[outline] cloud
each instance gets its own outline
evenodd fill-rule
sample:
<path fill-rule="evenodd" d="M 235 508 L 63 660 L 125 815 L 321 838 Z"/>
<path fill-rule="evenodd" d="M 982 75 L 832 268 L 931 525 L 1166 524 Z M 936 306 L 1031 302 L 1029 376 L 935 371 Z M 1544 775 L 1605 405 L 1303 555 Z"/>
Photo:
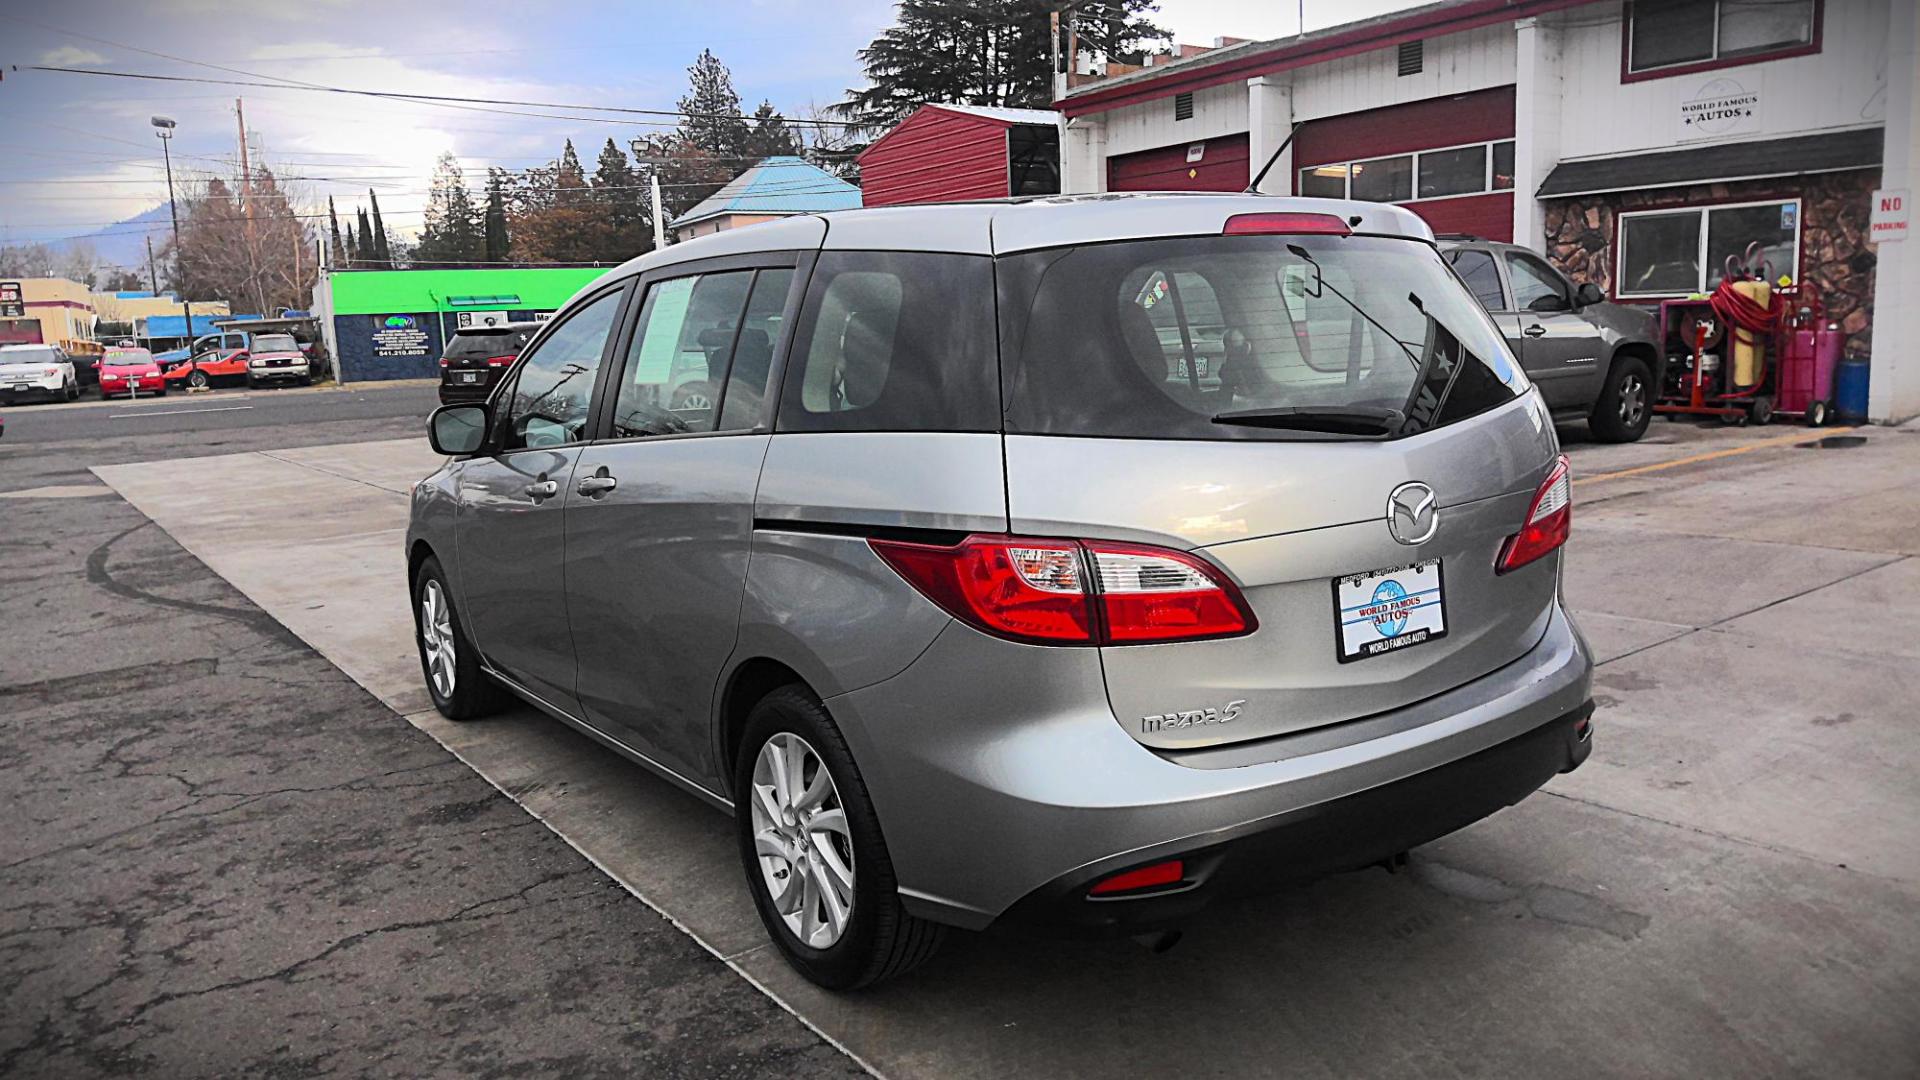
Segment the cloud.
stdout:
<path fill-rule="evenodd" d="M 40 62 L 45 65 L 64 67 L 71 67 L 102 64 L 107 59 L 98 52 L 70 45 L 65 45 L 48 51 L 40 55 Z"/>

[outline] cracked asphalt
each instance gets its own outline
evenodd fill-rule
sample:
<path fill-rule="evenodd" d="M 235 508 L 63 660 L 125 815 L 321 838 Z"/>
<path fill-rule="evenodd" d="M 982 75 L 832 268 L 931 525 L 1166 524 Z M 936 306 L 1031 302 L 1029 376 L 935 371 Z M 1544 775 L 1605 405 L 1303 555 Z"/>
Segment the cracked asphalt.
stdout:
<path fill-rule="evenodd" d="M 47 422 L 32 443 L 16 425 L 0 446 L 0 885 L 0 1076 L 443 1075 L 856 1076 L 864 1070 L 603 874 L 431 740 L 378 703 L 173 542 L 85 472 L 89 465 L 210 453 L 205 436 L 191 431 L 64 438 Z M 394 391 L 389 415 L 317 423 L 304 413 L 262 409 L 220 432 L 221 453 L 416 433 L 432 394 Z"/>

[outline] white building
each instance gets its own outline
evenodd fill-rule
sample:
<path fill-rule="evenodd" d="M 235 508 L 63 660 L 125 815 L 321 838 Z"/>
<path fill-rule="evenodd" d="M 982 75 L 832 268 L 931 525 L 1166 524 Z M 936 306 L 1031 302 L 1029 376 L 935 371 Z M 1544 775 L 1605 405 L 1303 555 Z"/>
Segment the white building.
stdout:
<path fill-rule="evenodd" d="M 1545 252 L 1577 281 L 1594 281 L 1616 299 L 1643 303 L 1712 289 L 1725 257 L 1759 241 L 1776 276 L 1813 283 L 1848 334 L 1847 353 L 1872 356 L 1870 415 L 1883 420 L 1920 415 L 1920 240 L 1868 242 L 1874 192 L 1914 188 L 1919 148 L 1916 0 L 1449 0 L 1283 40 L 1235 43 L 1104 79 L 1078 76 L 1061 88 L 1063 189 L 1069 192 L 1158 189 L 1241 190 L 1293 133 L 1259 187 L 1270 193 L 1334 194 L 1404 203 L 1442 231 L 1509 239 Z"/>

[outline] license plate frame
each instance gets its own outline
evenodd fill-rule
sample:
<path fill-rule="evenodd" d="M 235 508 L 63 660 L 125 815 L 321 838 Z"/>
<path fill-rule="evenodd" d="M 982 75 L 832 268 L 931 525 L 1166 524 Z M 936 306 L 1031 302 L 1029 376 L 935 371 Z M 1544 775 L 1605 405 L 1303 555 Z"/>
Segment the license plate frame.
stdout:
<path fill-rule="evenodd" d="M 480 383 L 482 379 L 482 373 L 478 372 L 465 372 L 454 372 L 456 382 L 461 385 L 476 385 Z"/>
<path fill-rule="evenodd" d="M 1336 659 L 1343 664 L 1375 658 L 1446 637 L 1448 632 L 1443 559 L 1436 557 L 1398 566 L 1361 572 L 1331 579 Z"/>

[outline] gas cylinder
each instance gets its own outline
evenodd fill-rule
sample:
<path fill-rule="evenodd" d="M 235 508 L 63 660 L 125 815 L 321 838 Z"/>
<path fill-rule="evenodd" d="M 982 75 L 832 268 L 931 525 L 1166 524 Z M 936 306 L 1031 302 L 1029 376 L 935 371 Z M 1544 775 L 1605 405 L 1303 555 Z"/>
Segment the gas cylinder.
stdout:
<path fill-rule="evenodd" d="M 1744 389 L 1760 382 L 1765 344 L 1755 332 L 1736 326 L 1733 333 L 1733 341 L 1730 352 L 1732 361 L 1731 372 L 1734 388 Z M 1771 285 L 1763 280 L 1734 282 L 1733 289 L 1761 308 L 1770 306 Z"/>

